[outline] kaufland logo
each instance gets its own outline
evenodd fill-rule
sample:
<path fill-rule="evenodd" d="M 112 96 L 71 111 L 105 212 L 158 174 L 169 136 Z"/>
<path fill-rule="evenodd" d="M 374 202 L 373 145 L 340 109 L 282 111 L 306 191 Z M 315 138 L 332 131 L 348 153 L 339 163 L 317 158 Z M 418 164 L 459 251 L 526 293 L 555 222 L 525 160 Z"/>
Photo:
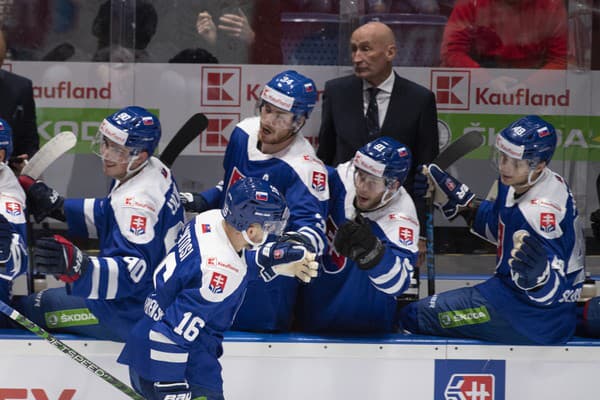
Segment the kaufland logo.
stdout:
<path fill-rule="evenodd" d="M 435 379 L 434 398 L 446 400 L 505 400 L 505 360 L 449 360 L 435 360 Z"/>
<path fill-rule="evenodd" d="M 241 67 L 202 67 L 201 72 L 202 77 L 201 84 L 201 106 L 226 107 L 239 107 L 241 103 Z"/>
<path fill-rule="evenodd" d="M 435 95 L 438 110 L 468 110 L 470 107 L 470 86 L 471 80 L 470 71 L 456 70 L 431 70 L 431 89 Z"/>
<path fill-rule="evenodd" d="M 229 142 L 230 135 L 231 133 L 239 122 L 241 117 L 239 113 L 206 113 L 208 120 L 208 126 L 202 135 L 200 135 L 200 146 L 199 150 L 201 154 L 224 154 L 226 148 Z"/>

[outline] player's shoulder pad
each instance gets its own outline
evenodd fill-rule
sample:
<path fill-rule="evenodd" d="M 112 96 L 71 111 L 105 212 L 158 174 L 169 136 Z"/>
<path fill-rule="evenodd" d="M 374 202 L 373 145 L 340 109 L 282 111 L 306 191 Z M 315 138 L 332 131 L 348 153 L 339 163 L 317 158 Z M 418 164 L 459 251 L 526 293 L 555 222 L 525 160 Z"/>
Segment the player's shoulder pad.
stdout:
<path fill-rule="evenodd" d="M 219 210 L 211 210 L 195 217 L 193 224 L 193 236 L 196 241 L 200 255 L 200 267 L 202 274 L 202 284 L 200 291 L 203 298 L 211 302 L 221 302 L 240 288 L 247 273 L 247 268 L 244 257 L 240 257 L 233 249 L 226 235 L 222 224 L 223 218 Z M 178 241 L 181 245 L 182 240 Z"/>
<path fill-rule="evenodd" d="M 11 170 L 5 167 L 7 169 L 0 172 L 0 213 L 5 216 L 8 221 L 15 224 L 22 224 L 26 222 L 25 212 L 26 196 L 24 191 L 18 182 Z"/>
<path fill-rule="evenodd" d="M 386 236 L 389 241 L 394 243 L 400 247 L 409 249 L 411 251 L 418 251 L 418 243 L 420 232 L 419 222 L 416 211 L 415 205 L 410 196 L 402 186 L 401 193 L 397 196 L 386 206 L 382 209 L 366 214 L 376 222 Z"/>
<path fill-rule="evenodd" d="M 533 229 L 544 238 L 551 239 L 561 237 L 563 233 L 560 224 L 566 216 L 567 212 L 567 204 L 570 196 L 568 188 L 563 178 L 550 170 L 547 175 L 525 194 L 523 199 L 519 203 L 519 207 L 524 217 Z"/>
<path fill-rule="evenodd" d="M 298 134 L 297 138 L 293 142 L 281 159 L 293 169 L 308 189 L 310 193 L 314 195 L 318 200 L 323 201 L 329 200 L 329 185 L 328 172 L 322 161 L 316 157 L 314 150 L 306 138 Z"/>

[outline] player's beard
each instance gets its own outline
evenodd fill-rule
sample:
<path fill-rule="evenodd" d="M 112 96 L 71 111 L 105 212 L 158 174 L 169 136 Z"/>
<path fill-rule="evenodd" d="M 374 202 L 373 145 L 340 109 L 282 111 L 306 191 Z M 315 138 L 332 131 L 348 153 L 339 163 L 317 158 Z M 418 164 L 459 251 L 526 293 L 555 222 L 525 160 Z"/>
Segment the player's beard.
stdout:
<path fill-rule="evenodd" d="M 264 145 L 268 145 L 272 147 L 283 148 L 282 144 L 283 145 L 289 143 L 297 131 L 292 128 L 290 128 L 286 133 L 282 135 L 283 130 L 277 130 L 269 127 L 261 123 L 259 129 L 258 141 L 258 145 L 261 150 L 264 149 Z"/>

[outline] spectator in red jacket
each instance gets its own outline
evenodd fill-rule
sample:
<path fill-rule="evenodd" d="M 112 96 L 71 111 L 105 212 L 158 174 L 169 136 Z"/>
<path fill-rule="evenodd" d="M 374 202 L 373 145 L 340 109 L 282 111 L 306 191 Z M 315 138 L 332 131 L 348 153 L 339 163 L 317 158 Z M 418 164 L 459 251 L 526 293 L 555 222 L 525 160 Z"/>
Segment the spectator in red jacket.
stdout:
<path fill-rule="evenodd" d="M 567 64 L 567 13 L 563 0 L 457 0 L 445 29 L 441 49 L 442 66 L 476 68 L 481 67 L 496 68 L 565 69 Z"/>

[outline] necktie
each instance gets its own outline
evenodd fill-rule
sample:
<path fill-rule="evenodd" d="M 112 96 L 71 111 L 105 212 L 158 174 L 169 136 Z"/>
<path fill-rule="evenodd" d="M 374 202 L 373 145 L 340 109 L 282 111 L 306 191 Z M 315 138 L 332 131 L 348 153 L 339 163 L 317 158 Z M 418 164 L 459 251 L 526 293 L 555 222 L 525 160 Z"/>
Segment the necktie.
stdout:
<path fill-rule="evenodd" d="M 379 123 L 379 114 L 376 96 L 380 90 L 375 87 L 371 87 L 367 89 L 369 93 L 369 102 L 367 108 L 366 117 L 367 125 L 369 136 L 373 136 L 378 134 L 380 130 Z"/>

